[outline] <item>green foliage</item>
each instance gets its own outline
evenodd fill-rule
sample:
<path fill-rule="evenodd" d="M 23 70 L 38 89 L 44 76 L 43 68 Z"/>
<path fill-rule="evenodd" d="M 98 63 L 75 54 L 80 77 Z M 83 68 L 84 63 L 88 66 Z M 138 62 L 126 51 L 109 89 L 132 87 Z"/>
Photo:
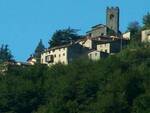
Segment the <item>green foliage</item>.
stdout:
<path fill-rule="evenodd" d="M 42 51 L 43 52 L 45 48 L 44 44 L 43 43 L 41 39 L 37 46 L 35 50 L 34 57 L 36 58 L 39 63 L 40 61 Z"/>
<path fill-rule="evenodd" d="M 59 30 L 54 33 L 50 41 L 49 42 L 50 47 L 60 46 L 66 44 L 71 43 L 69 42 L 74 41 L 80 38 L 80 37 L 82 37 L 77 34 L 77 30 L 69 28 L 66 29 L 60 30 Z"/>
<path fill-rule="evenodd" d="M 133 107 L 133 113 L 150 113 L 150 95 L 149 94 L 146 94 L 142 95 L 135 99 Z"/>
<path fill-rule="evenodd" d="M 127 31 L 131 32 L 131 39 L 133 42 L 137 41 L 137 42 L 141 40 L 141 27 L 137 21 L 133 21 L 135 22 L 131 22 L 128 26 Z"/>
<path fill-rule="evenodd" d="M 150 57 L 150 48 L 144 45 L 136 45 L 138 46 L 133 46 L 124 50 L 120 53 L 116 55 L 111 56 L 106 59 L 98 61 L 91 61 L 87 59 L 82 59 L 75 61 L 71 64 L 67 65 L 58 64 L 54 66 L 50 67 L 43 65 L 37 65 L 29 67 L 9 67 L 6 76 L 0 76 L 0 112 L 3 113 L 149 113 L 150 103 Z"/>
<path fill-rule="evenodd" d="M 10 50 L 9 51 L 8 45 L 4 45 L 2 44 L 0 48 L 0 62 L 10 61 L 14 58 L 13 57 Z"/>
<path fill-rule="evenodd" d="M 144 23 L 143 29 L 150 29 L 150 13 L 148 11 L 147 16 L 146 14 L 143 18 L 143 25 Z"/>

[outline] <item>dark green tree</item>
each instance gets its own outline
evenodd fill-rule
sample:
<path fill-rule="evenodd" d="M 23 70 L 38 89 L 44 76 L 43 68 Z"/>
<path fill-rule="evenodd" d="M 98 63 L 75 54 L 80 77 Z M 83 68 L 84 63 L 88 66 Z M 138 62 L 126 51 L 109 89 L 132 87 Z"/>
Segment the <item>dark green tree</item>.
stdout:
<path fill-rule="evenodd" d="M 140 39 L 141 35 L 140 37 L 141 31 L 141 27 L 137 21 L 136 21 L 129 23 L 127 30 L 127 31 L 131 32 L 131 40 L 134 41 L 140 41 Z"/>
<path fill-rule="evenodd" d="M 0 48 L 0 62 L 9 61 L 13 60 L 13 54 L 12 56 L 10 49 L 9 51 L 8 45 L 6 45 L 2 44 Z"/>
<path fill-rule="evenodd" d="M 45 47 L 41 39 L 40 40 L 40 41 L 37 46 L 35 50 L 34 57 L 36 58 L 37 62 L 40 62 L 41 54 L 44 50 L 45 48 Z"/>
<path fill-rule="evenodd" d="M 147 94 L 143 95 L 142 95 L 135 99 L 133 106 L 133 112 L 131 113 L 150 113 L 150 95 L 149 94 L 145 95 Z"/>
<path fill-rule="evenodd" d="M 148 11 L 147 16 L 146 14 L 143 18 L 143 25 L 144 23 L 143 29 L 150 29 L 150 13 Z"/>
<path fill-rule="evenodd" d="M 52 47 L 59 46 L 70 43 L 72 41 L 74 41 L 80 38 L 81 36 L 78 35 L 77 32 L 79 30 L 68 28 L 67 29 L 57 30 L 53 35 L 49 42 L 49 46 Z"/>

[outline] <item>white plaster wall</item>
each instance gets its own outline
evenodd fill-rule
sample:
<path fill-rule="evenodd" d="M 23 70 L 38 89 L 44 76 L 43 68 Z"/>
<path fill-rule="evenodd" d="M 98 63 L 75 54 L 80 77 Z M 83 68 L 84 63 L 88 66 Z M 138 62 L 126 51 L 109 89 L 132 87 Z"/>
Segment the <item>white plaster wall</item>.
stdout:
<path fill-rule="evenodd" d="M 87 41 L 82 41 L 78 43 L 80 44 L 84 47 L 86 47 L 90 49 L 92 49 L 92 40 L 90 39 L 85 40 Z"/>
<path fill-rule="evenodd" d="M 98 44 L 97 46 L 97 50 L 100 51 L 108 53 L 110 53 L 110 43 L 105 43 L 107 44 Z"/>
<path fill-rule="evenodd" d="M 123 34 L 123 38 L 129 40 L 131 39 L 131 32 L 128 32 Z"/>
<path fill-rule="evenodd" d="M 67 46 L 66 48 L 62 48 L 53 50 L 50 50 L 42 54 L 41 55 L 41 62 L 42 64 L 46 64 L 51 65 L 59 63 L 66 64 L 68 64 L 67 55 L 68 57 L 67 52 L 68 51 Z M 51 63 L 46 62 L 46 56 L 51 56 L 49 55 L 53 55 L 54 59 L 54 61 L 55 62 Z"/>
<path fill-rule="evenodd" d="M 68 50 L 67 48 L 60 48 L 60 49 L 57 49 L 53 52 L 53 55 L 55 56 L 54 58 L 54 64 L 56 64 L 56 63 L 63 63 L 63 64 L 68 64 L 68 60 L 67 60 L 67 50 Z M 56 56 L 55 55 L 56 55 Z"/>
<path fill-rule="evenodd" d="M 142 36 L 141 41 L 144 42 L 150 42 L 150 30 L 145 30 L 143 31 L 142 32 Z"/>
<path fill-rule="evenodd" d="M 88 55 L 89 59 L 94 60 L 99 60 L 100 58 L 100 52 L 96 51 L 92 51 L 94 52 L 90 52 Z"/>

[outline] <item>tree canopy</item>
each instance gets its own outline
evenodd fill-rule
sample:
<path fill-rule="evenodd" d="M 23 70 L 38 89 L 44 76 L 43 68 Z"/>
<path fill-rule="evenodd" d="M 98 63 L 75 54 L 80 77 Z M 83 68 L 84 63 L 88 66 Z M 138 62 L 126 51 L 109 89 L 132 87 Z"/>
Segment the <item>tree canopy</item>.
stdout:
<path fill-rule="evenodd" d="M 149 113 L 150 111 L 150 74 L 150 58 L 149 60 L 150 52 L 150 48 L 146 48 L 145 45 L 137 45 L 137 47 L 129 48 L 116 55 L 110 56 L 109 58 L 98 61 L 91 61 L 87 59 L 82 59 L 75 61 L 71 64 L 67 65 L 58 64 L 50 68 L 44 65 L 37 65 L 29 67 L 20 67 L 10 66 L 5 76 L 0 76 L 0 112 L 3 113 Z"/>
<path fill-rule="evenodd" d="M 141 27 L 137 21 L 132 21 L 134 22 L 129 23 L 127 30 L 128 31 L 132 32 L 131 33 L 131 40 L 134 41 L 140 41 L 141 35 L 140 36 L 141 32 Z"/>
<path fill-rule="evenodd" d="M 40 62 L 41 54 L 44 50 L 45 48 L 45 47 L 41 39 L 40 40 L 40 41 L 37 46 L 34 53 L 34 57 L 36 58 L 38 62 Z"/>
<path fill-rule="evenodd" d="M 54 33 L 49 42 L 49 46 L 52 47 L 59 46 L 70 43 L 72 41 L 74 41 L 80 38 L 81 38 L 81 36 L 77 34 L 77 31 L 79 30 L 68 28 L 66 29 L 58 30 Z"/>
<path fill-rule="evenodd" d="M 10 61 L 13 60 L 13 55 L 11 53 L 10 48 L 9 50 L 8 45 L 6 45 L 2 44 L 0 48 L 0 62 Z"/>
<path fill-rule="evenodd" d="M 150 13 L 148 12 L 143 18 L 143 25 L 144 23 L 143 29 L 150 29 Z"/>

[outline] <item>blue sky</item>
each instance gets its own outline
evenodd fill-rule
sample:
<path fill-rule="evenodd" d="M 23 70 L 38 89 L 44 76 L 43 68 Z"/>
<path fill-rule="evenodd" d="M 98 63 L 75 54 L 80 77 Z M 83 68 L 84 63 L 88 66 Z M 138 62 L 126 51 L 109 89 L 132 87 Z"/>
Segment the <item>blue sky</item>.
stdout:
<path fill-rule="evenodd" d="M 33 53 L 36 46 L 40 39 L 42 39 L 46 47 L 48 46 L 48 41 L 54 32 L 58 29 L 66 28 L 69 26 L 72 28 L 80 29 L 80 34 L 83 34 L 90 29 L 91 26 L 95 25 L 100 23 L 105 24 L 105 12 L 107 6 L 120 6 L 120 30 L 125 31 L 130 21 L 138 21 L 142 24 L 142 18 L 150 9 L 150 0 L 0 0 L 0 44 L 5 43 L 3 44 L 8 44 L 16 60 L 25 61 L 29 56 L 29 55 Z"/>

